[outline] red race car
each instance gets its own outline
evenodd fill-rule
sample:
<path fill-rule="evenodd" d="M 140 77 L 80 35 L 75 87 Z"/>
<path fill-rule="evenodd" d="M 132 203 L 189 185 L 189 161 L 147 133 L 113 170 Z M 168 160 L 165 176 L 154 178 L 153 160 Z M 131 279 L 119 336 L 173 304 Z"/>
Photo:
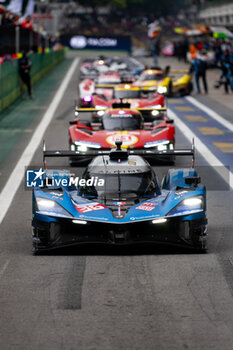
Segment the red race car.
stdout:
<path fill-rule="evenodd" d="M 69 129 L 69 146 L 71 151 L 81 151 L 85 153 L 87 150 L 96 149 L 110 149 L 115 146 L 116 140 L 122 140 L 122 148 L 137 149 L 156 149 L 161 151 L 166 150 L 173 150 L 175 142 L 175 127 L 172 125 L 173 121 L 163 114 L 165 113 L 159 113 L 157 119 L 150 123 L 145 123 L 141 113 L 138 110 L 129 108 L 114 108 L 114 109 L 105 110 L 100 123 L 93 123 L 89 121 L 80 119 L 80 116 L 70 123 L 71 125 Z M 84 111 L 88 112 L 92 109 L 81 108 L 76 110 L 79 114 Z"/>
<path fill-rule="evenodd" d="M 109 99 L 105 96 L 107 95 L 93 94 L 92 97 L 91 105 L 98 110 L 106 108 L 111 108 L 113 104 L 118 102 L 129 103 L 131 108 L 152 108 L 157 109 L 166 106 L 166 101 L 164 96 L 153 91 L 145 91 L 138 87 L 131 84 L 125 83 L 127 84 L 119 84 L 114 86 L 112 98 Z M 153 121 L 155 116 L 158 115 L 152 111 L 143 111 L 142 113 L 145 120 L 148 121 Z M 103 115 L 103 112 L 98 111 L 95 115 L 94 113 L 93 116 L 99 116 Z M 103 85 L 96 85 L 99 86 L 105 86 Z"/>

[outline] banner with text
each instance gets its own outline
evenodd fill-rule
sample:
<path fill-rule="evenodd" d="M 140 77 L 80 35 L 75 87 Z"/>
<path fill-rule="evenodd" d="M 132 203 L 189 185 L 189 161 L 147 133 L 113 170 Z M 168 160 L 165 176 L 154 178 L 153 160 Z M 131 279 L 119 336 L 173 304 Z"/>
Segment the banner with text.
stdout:
<path fill-rule="evenodd" d="M 131 37 L 129 36 L 113 36 L 109 37 L 105 36 L 101 37 L 94 36 L 72 35 L 74 36 L 66 35 L 61 35 L 60 38 L 60 42 L 62 45 L 70 47 L 72 49 L 81 50 L 85 50 L 85 49 L 89 50 L 93 49 L 95 50 L 99 49 L 106 50 L 121 50 L 129 52 L 131 51 Z"/>

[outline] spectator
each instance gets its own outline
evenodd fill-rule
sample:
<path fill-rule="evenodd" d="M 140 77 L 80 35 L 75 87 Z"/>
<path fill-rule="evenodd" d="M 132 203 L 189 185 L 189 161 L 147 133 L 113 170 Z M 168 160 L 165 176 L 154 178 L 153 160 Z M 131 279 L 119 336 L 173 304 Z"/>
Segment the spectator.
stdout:
<path fill-rule="evenodd" d="M 2 25 L 2 21 L 4 17 L 4 9 L 1 5 L 0 8 L 0 27 Z"/>
<path fill-rule="evenodd" d="M 6 11 L 8 12 L 5 12 L 3 17 L 2 20 L 2 26 L 13 26 L 13 15 L 10 11 Z"/>
<path fill-rule="evenodd" d="M 187 54 L 189 47 L 189 43 L 187 38 L 185 38 L 182 44 L 182 47 L 181 56 L 183 60 L 183 61 L 187 63 Z"/>
<path fill-rule="evenodd" d="M 221 56 L 220 63 L 221 68 L 222 72 L 220 77 L 220 81 L 224 86 L 225 93 L 228 94 L 229 92 L 229 85 L 233 91 L 233 58 L 231 53 L 227 50 L 225 50 L 223 55 Z"/>
<path fill-rule="evenodd" d="M 22 98 L 24 95 L 24 83 L 27 87 L 28 93 L 30 99 L 33 99 L 31 84 L 30 71 L 32 63 L 27 56 L 26 52 L 23 52 L 23 54 L 22 58 L 19 59 L 18 63 L 19 75 L 21 82 L 21 92 Z"/>
<path fill-rule="evenodd" d="M 200 78 L 202 78 L 204 89 L 206 94 L 208 94 L 208 87 L 206 77 L 206 68 L 207 70 L 206 62 L 203 60 L 199 58 L 194 54 L 192 58 L 193 58 L 191 63 L 190 72 L 194 72 L 194 77 L 196 90 L 197 94 L 200 94 L 201 92 L 199 82 Z"/>
<path fill-rule="evenodd" d="M 152 50 L 153 54 L 153 56 L 154 64 L 157 65 L 158 63 L 158 52 L 157 43 L 154 43 Z"/>
<path fill-rule="evenodd" d="M 29 16 L 28 16 L 21 22 L 21 26 L 24 28 L 31 30 L 33 30 L 33 26 L 31 21 L 31 17 Z"/>
<path fill-rule="evenodd" d="M 219 63 L 221 56 L 222 52 L 220 42 L 218 41 L 216 41 L 213 48 L 215 55 L 215 60 L 214 65 L 217 67 Z"/>

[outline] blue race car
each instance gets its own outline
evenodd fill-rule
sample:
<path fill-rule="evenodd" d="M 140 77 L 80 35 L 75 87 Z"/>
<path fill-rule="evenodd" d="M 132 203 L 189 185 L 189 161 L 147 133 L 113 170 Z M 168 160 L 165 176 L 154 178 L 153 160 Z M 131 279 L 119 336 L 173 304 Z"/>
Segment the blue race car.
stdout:
<path fill-rule="evenodd" d="M 194 149 L 186 150 L 161 151 L 141 150 L 141 151 L 121 149 L 121 142 L 116 142 L 117 148 L 110 151 L 89 151 L 94 158 L 88 166 L 79 182 L 68 171 L 44 170 L 43 186 L 33 189 L 33 249 L 34 253 L 45 250 L 72 245 L 77 245 L 85 243 L 100 243 L 109 245 L 148 244 L 167 244 L 193 248 L 203 251 L 207 250 L 206 243 L 207 220 L 206 215 L 206 187 L 200 184 L 200 180 L 194 168 L 176 169 L 170 169 L 160 185 L 153 169 L 142 156 L 148 153 L 165 156 L 192 155 L 194 164 Z M 48 157 L 82 157 L 82 152 L 76 151 L 44 151 L 44 159 Z"/>

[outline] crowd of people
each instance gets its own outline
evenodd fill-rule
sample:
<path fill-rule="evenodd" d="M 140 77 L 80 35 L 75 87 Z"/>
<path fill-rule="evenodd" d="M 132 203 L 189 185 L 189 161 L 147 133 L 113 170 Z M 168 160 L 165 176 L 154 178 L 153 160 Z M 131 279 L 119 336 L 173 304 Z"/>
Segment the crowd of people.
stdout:
<path fill-rule="evenodd" d="M 200 89 L 199 80 L 202 79 L 205 92 L 208 93 L 208 89 L 206 77 L 206 71 L 210 66 L 219 68 L 221 71 L 218 81 L 216 83 L 216 88 L 223 86 L 226 94 L 233 89 L 233 39 L 214 39 L 213 37 L 205 35 L 196 38 L 183 35 L 174 38 L 174 40 L 169 40 L 172 47 L 168 47 L 167 52 L 177 57 L 179 61 L 190 62 L 191 66 L 190 72 L 194 72 L 194 79 L 196 87 L 196 92 L 200 93 Z M 147 29 L 149 24 L 153 19 L 144 15 L 135 17 L 123 16 L 119 13 L 104 15 L 98 15 L 93 13 L 84 15 L 72 14 L 68 15 L 66 19 L 68 21 L 63 20 L 63 27 L 60 28 L 60 33 L 76 33 L 81 31 L 83 35 L 107 35 L 111 32 L 118 35 L 131 35 L 133 40 L 133 45 L 140 46 L 141 43 L 145 44 L 146 41 L 149 44 L 155 65 L 158 63 L 158 57 L 162 49 L 162 41 L 160 35 L 152 40 L 147 37 Z M 23 18 L 7 10 L 0 6 L 0 28 L 7 28 L 19 26 L 27 30 L 34 31 L 33 22 L 30 16 Z M 171 35 L 173 29 L 177 22 L 167 22 L 166 20 L 164 24 L 162 20 L 160 22 L 161 28 L 169 28 L 169 31 L 162 35 Z M 4 52 L 5 60 L 8 60 L 9 52 Z"/>
<path fill-rule="evenodd" d="M 45 32 L 38 31 L 38 25 L 34 24 L 33 16 L 20 17 L 19 15 L 7 10 L 7 9 L 0 5 L 0 64 L 14 59 L 18 59 L 20 52 L 25 51 L 28 53 L 45 53 L 51 51 L 51 50 L 56 51 L 61 49 L 63 47 L 58 43 L 58 39 L 54 35 L 48 34 Z M 18 50 L 17 52 L 16 39 L 16 29 L 19 28 L 18 35 L 19 35 L 18 40 Z"/>
<path fill-rule="evenodd" d="M 10 60 L 18 58 L 17 54 L 16 35 L 16 31 L 19 27 L 18 36 L 18 43 L 20 44 L 19 51 L 24 50 L 28 51 L 30 50 L 36 52 L 37 50 L 37 46 L 36 37 L 31 18 L 30 16 L 22 17 L 8 10 L 2 6 L 0 6 L 0 43 L 1 41 L 0 50 L 0 64 L 1 64 Z"/>
<path fill-rule="evenodd" d="M 215 87 L 218 88 L 222 85 L 224 85 L 225 93 L 229 94 L 229 90 L 230 88 L 232 92 L 233 90 L 233 54 L 232 50 L 230 51 L 227 47 L 221 54 L 218 60 L 218 64 L 221 70 L 221 73 L 220 78 Z"/>
<path fill-rule="evenodd" d="M 24 18 L 21 17 L 17 14 L 12 13 L 11 11 L 5 10 L 3 6 L 0 6 L 0 28 L 7 27 L 13 27 L 19 25 L 23 28 L 26 28 L 30 30 L 33 30 L 33 26 L 32 21 L 30 16 L 28 16 Z"/>
<path fill-rule="evenodd" d="M 191 56 L 192 69 L 195 71 L 195 78 L 197 93 L 201 92 L 200 91 L 198 82 L 200 77 L 201 77 L 203 81 L 204 87 L 206 93 L 208 92 L 205 73 L 208 66 L 210 65 L 216 68 L 219 68 L 221 72 L 219 78 L 219 79 L 216 83 L 215 87 L 219 89 L 223 84 L 225 93 L 228 94 L 230 90 L 233 91 L 233 42 L 228 39 L 222 40 L 219 39 L 215 40 L 209 40 L 201 41 L 191 44 L 189 49 Z M 208 58 L 208 52 L 212 52 L 212 59 L 209 63 Z"/>
<path fill-rule="evenodd" d="M 199 81 L 202 80 L 205 93 L 208 94 L 208 86 L 206 76 L 206 70 L 209 68 L 216 68 L 220 70 L 219 78 L 216 82 L 215 87 L 217 88 L 224 87 L 224 91 L 227 95 L 231 91 L 233 91 L 233 39 L 215 39 L 210 36 L 198 39 L 200 40 L 187 38 L 180 40 L 174 42 L 174 54 L 180 62 L 182 60 L 187 63 L 191 63 L 190 73 L 194 73 L 194 79 L 197 95 L 201 92 Z"/>
<path fill-rule="evenodd" d="M 135 31 L 147 34 L 147 27 L 149 20 L 146 16 L 138 16 L 133 17 L 125 15 L 122 15 L 122 13 L 115 12 L 103 15 L 92 13 L 84 14 L 74 13 L 70 14 L 65 17 L 59 30 L 60 34 L 75 34 L 80 32 L 84 35 L 97 35 L 104 36 L 112 34 L 113 35 L 125 35 L 134 33 Z"/>

